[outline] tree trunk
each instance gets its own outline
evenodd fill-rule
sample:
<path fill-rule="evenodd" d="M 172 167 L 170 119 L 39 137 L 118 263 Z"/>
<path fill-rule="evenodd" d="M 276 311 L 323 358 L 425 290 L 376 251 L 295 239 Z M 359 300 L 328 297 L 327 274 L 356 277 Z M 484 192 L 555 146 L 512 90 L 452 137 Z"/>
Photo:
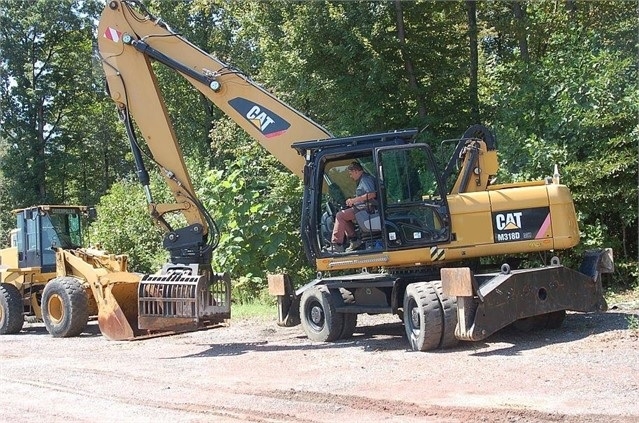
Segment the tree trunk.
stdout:
<path fill-rule="evenodd" d="M 576 14 L 577 10 L 577 8 L 576 4 L 574 0 L 565 0 L 565 9 L 569 14 L 572 18 L 574 18 Z"/>
<path fill-rule="evenodd" d="M 476 16 L 476 0 L 467 0 L 466 2 L 467 10 L 470 54 L 469 79 L 469 95 L 471 114 L 471 119 L 472 123 L 481 123 L 480 118 L 478 94 L 478 34 Z"/>
<path fill-rule="evenodd" d="M 36 187 L 36 194 L 38 198 L 38 202 L 42 204 L 46 202 L 46 162 L 45 145 L 44 128 L 45 124 L 44 119 L 44 106 L 43 101 L 40 101 L 37 106 L 37 119 L 35 124 L 37 136 L 37 142 L 34 160 L 34 172 Z"/>
<path fill-rule="evenodd" d="M 414 94 L 417 101 L 418 109 L 418 116 L 422 119 L 426 118 L 427 114 L 427 110 L 421 92 L 418 80 L 417 79 L 412 62 L 406 48 L 404 21 L 401 0 L 394 0 L 396 14 L 397 30 L 400 52 L 409 83 L 409 87 Z"/>
<path fill-rule="evenodd" d="M 527 20 L 526 15 L 525 8 L 522 8 L 521 2 L 515 1 L 513 4 L 513 10 L 514 16 L 516 20 L 516 36 L 518 40 L 520 51 L 521 57 L 524 62 L 529 62 L 530 60 L 528 49 L 527 34 L 526 26 Z"/>

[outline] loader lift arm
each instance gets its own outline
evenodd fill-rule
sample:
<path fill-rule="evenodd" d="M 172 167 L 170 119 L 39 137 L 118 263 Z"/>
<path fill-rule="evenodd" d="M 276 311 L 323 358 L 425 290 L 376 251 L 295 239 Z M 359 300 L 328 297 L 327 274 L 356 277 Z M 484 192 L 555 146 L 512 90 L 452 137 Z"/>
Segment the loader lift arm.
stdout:
<path fill-rule="evenodd" d="M 139 324 L 141 329 L 158 330 L 199 324 L 208 315 L 219 313 L 230 318 L 230 284 L 228 277 L 211 272 L 211 253 L 217 245 L 217 231 L 216 224 L 196 196 L 179 144 L 152 66 L 152 60 L 161 63 L 182 76 L 255 139 L 291 171 L 301 176 L 304 166 L 304 158 L 297 155 L 290 147 L 294 142 L 331 137 L 329 132 L 316 123 L 264 90 L 243 73 L 211 56 L 175 32 L 164 22 L 150 13 L 142 3 L 136 0 L 112 0 L 106 5 L 98 25 L 99 51 L 106 77 L 108 90 L 125 125 L 140 181 L 144 187 L 150 214 L 165 231 L 164 246 L 172 257 L 159 276 L 145 276 L 139 285 Z M 143 155 L 158 166 L 175 199 L 169 204 L 154 202 Z M 187 226 L 175 229 L 168 222 L 164 215 L 180 212 L 186 218 Z M 210 296 L 211 291 L 220 294 L 204 300 L 205 305 L 190 302 L 199 295 Z M 143 137 L 146 147 L 141 146 L 136 137 L 133 120 Z M 188 308 L 181 304 L 185 301 L 189 302 Z M 197 311 L 208 307 L 209 312 Z M 215 288 L 216 282 L 225 286 Z"/>

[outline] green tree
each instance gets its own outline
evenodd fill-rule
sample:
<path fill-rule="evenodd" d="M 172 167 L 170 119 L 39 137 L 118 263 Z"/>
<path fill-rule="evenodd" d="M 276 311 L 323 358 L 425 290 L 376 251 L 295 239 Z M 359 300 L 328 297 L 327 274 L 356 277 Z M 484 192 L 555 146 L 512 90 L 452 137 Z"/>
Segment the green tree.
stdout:
<path fill-rule="evenodd" d="M 243 31 L 254 35 L 257 49 L 263 57 L 263 65 L 255 76 L 285 101 L 339 135 L 351 135 L 411 127 L 426 127 L 436 137 L 461 132 L 470 120 L 467 90 L 469 70 L 463 59 L 468 56 L 468 47 L 464 4 L 457 2 L 385 2 L 294 2 L 250 3 L 239 16 Z"/>
<path fill-rule="evenodd" d="M 96 202 L 114 180 L 127 170 L 128 165 L 125 160 L 121 132 L 115 125 L 116 114 L 105 112 L 102 75 L 92 57 L 94 21 L 101 6 L 96 0 L 88 1 L 71 0 L 41 1 L 2 0 L 0 10 L 0 49 L 2 56 L 0 63 L 0 134 L 7 144 L 0 163 L 5 179 L 5 185 L 11 208 L 42 203 Z"/>
<path fill-rule="evenodd" d="M 539 178 L 550 174 L 554 164 L 558 164 L 564 180 L 572 190 L 582 227 L 582 248 L 609 246 L 614 248 L 618 259 L 629 261 L 636 281 L 637 236 L 637 153 L 636 146 L 638 105 L 636 43 L 637 24 L 635 4 L 628 2 L 610 2 L 570 3 L 569 9 L 559 8 L 550 3 L 526 3 L 526 13 L 515 18 L 527 20 L 526 33 L 518 26 L 509 27 L 504 20 L 496 19 L 492 28 L 488 23 L 484 40 L 484 104 L 499 137 L 503 170 L 502 177 L 516 179 Z M 486 7 L 485 14 L 502 18 L 506 3 L 498 2 Z M 524 37 L 527 44 L 527 55 L 522 54 L 521 43 Z M 619 279 L 629 280 L 631 274 L 625 273 Z"/>
<path fill-rule="evenodd" d="M 0 248 L 4 248 L 9 246 L 9 232 L 15 225 L 12 216 L 8 211 L 9 206 L 0 207 Z M 1 169 L 0 170 L 0 205 L 8 205 L 9 203 L 7 192 L 5 188 L 6 183 Z M 6 146 L 2 138 L 0 136 L 0 158 L 3 158 Z"/>
<path fill-rule="evenodd" d="M 224 161 L 224 169 L 212 170 L 201 183 L 200 195 L 218 223 L 221 231 L 220 243 L 214 254 L 214 268 L 218 271 L 229 271 L 235 283 L 235 298 L 241 301 L 256 299 L 266 286 L 266 273 L 287 272 L 298 282 L 306 282 L 310 276 L 311 270 L 302 251 L 299 230 L 302 192 L 299 178 L 285 169 L 257 143 L 240 130 L 238 126 L 224 118 L 218 123 L 213 141 L 220 153 L 231 147 L 236 155 Z"/>
<path fill-rule="evenodd" d="M 168 257 L 162 248 L 162 233 L 159 227 L 155 226 L 149 214 L 143 189 L 137 181 L 123 180 L 113 184 L 107 194 L 103 196 L 96 206 L 98 217 L 96 221 L 92 223 L 89 233 L 89 239 L 92 244 L 113 254 L 128 254 L 130 270 L 143 273 L 153 273 L 159 270 Z M 159 175 L 153 171 L 152 188 L 154 193 L 159 201 L 166 196 L 167 189 L 161 184 Z"/>

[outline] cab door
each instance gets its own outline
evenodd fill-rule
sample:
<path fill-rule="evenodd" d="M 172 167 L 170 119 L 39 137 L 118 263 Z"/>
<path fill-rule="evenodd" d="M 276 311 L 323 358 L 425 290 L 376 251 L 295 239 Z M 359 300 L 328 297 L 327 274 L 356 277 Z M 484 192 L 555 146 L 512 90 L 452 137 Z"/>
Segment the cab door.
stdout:
<path fill-rule="evenodd" d="M 20 212 L 17 216 L 18 240 L 17 238 L 18 252 L 18 262 L 19 268 L 36 267 L 41 267 L 41 260 L 40 223 L 40 216 L 36 208 L 32 209 L 26 209 Z"/>
<path fill-rule="evenodd" d="M 384 236 L 387 250 L 410 248 L 440 244 L 450 242 L 451 235 L 450 218 L 444 189 L 430 148 L 425 144 L 410 144 L 412 145 L 385 147 L 376 149 L 376 160 L 379 182 L 381 216 Z"/>

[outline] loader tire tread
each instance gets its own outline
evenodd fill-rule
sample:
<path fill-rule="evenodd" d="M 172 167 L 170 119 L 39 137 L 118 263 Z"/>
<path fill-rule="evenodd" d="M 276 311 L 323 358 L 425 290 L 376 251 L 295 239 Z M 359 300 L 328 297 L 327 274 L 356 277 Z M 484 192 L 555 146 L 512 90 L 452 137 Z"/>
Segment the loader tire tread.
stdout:
<path fill-rule="evenodd" d="M 20 291 L 13 285 L 9 283 L 2 283 L 0 286 L 0 335 L 18 333 L 22 328 L 24 323 L 22 297 Z"/>
<path fill-rule="evenodd" d="M 72 277 L 59 277 L 53 279 L 46 284 L 43 291 L 42 302 L 42 314 L 45 325 L 50 334 L 55 337 L 72 337 L 77 336 L 83 331 L 87 324 L 89 315 L 88 310 L 88 295 L 81 281 Z"/>

